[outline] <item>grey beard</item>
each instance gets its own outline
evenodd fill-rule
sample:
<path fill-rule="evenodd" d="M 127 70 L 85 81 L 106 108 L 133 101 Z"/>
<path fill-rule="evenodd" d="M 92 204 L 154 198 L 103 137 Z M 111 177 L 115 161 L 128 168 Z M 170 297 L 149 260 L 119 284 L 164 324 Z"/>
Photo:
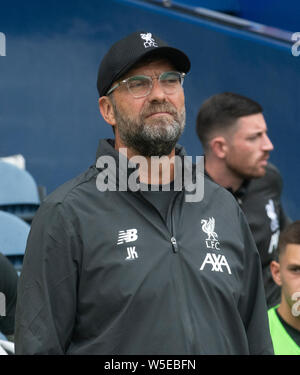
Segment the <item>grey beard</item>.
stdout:
<path fill-rule="evenodd" d="M 173 120 L 171 121 L 165 118 L 157 118 L 147 124 L 143 121 L 143 117 L 152 112 L 148 109 L 142 113 L 139 120 L 132 119 L 128 117 L 122 116 L 114 105 L 115 113 L 115 117 L 117 122 L 120 138 L 127 147 L 135 150 L 138 154 L 146 157 L 155 156 L 160 157 L 164 155 L 169 155 L 175 146 L 183 131 L 185 126 L 185 110 L 183 110 L 178 117 L 177 112 L 172 109 Z M 155 105 L 151 107 L 154 112 L 156 107 L 160 107 L 162 111 L 166 110 L 170 110 L 169 105 L 162 104 L 164 105 Z"/>

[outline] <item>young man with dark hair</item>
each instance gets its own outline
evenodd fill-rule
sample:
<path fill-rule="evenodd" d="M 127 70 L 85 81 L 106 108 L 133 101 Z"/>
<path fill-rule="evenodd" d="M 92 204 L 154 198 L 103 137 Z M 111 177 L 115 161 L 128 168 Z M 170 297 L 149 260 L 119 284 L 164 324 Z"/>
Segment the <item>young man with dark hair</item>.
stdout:
<path fill-rule="evenodd" d="M 261 258 L 266 298 L 268 307 L 274 306 L 280 299 L 280 289 L 274 282 L 271 275 L 269 266 L 272 259 L 272 253 L 277 247 L 280 231 L 287 225 L 289 221 L 282 208 L 281 200 L 282 182 L 281 177 L 276 167 L 268 162 L 270 152 L 273 150 L 273 146 L 267 134 L 267 126 L 263 114 L 263 109 L 260 104 L 249 98 L 235 93 L 225 92 L 211 97 L 204 102 L 199 111 L 197 118 L 196 130 L 203 147 L 205 155 L 205 169 L 208 176 L 214 181 L 227 189 L 233 194 L 246 216 L 256 243 Z"/>
<path fill-rule="evenodd" d="M 185 98 L 182 85 L 184 77 L 190 68 L 190 61 L 185 54 L 148 32 L 135 32 L 114 44 L 101 61 L 98 76 L 99 106 L 104 120 L 115 129 L 115 139 L 101 140 L 97 154 L 97 162 L 81 175 L 59 188 L 44 201 L 34 219 L 29 237 L 21 276 L 17 307 L 16 332 L 16 354 L 151 354 L 273 354 L 266 309 L 259 256 L 250 231 L 242 212 L 230 193 L 205 178 L 203 200 L 188 202 L 189 190 L 185 180 L 181 190 L 171 186 L 177 182 L 176 161 L 183 160 L 185 154 L 177 142 L 185 126 Z M 168 160 L 176 156 L 175 163 L 171 163 L 168 177 L 164 180 L 160 169 L 153 173 L 153 167 L 159 155 Z M 103 175 L 116 187 L 105 189 Z M 131 172 L 136 173 L 135 184 L 124 185 L 131 177 Z M 143 184 L 152 190 L 139 189 Z M 168 184 L 169 190 L 162 190 Z M 107 171 L 107 163 L 112 169 Z"/>
<path fill-rule="evenodd" d="M 276 260 L 272 261 L 270 266 L 273 278 L 275 282 L 281 289 L 281 300 L 280 304 L 268 310 L 270 329 L 275 354 L 280 355 L 300 355 L 300 221 L 296 221 L 291 224 L 282 232 L 280 236 L 278 249 L 276 253 Z"/>

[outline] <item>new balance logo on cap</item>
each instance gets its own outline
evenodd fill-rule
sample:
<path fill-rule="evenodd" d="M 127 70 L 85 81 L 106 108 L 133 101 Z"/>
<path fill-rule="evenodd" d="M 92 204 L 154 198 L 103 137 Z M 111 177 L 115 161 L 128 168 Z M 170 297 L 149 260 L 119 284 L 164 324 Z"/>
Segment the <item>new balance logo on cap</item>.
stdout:
<path fill-rule="evenodd" d="M 138 239 L 137 230 L 138 229 L 129 229 L 127 230 L 120 230 L 118 236 L 118 240 L 117 245 L 118 245 L 122 244 L 126 242 L 126 243 L 135 241 Z"/>
<path fill-rule="evenodd" d="M 152 47 L 158 47 L 158 46 L 154 39 L 153 38 L 151 33 L 146 33 L 148 34 L 141 33 L 140 35 L 143 40 L 145 40 L 144 45 L 145 48 Z"/>

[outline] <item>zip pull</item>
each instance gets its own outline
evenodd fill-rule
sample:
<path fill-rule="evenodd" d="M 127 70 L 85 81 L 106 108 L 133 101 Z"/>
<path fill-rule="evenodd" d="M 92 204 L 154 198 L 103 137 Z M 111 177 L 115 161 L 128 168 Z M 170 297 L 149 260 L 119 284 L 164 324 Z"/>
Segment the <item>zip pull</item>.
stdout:
<path fill-rule="evenodd" d="M 173 249 L 173 250 L 176 254 L 178 251 L 178 247 L 177 242 L 175 237 L 171 237 L 171 241 Z"/>

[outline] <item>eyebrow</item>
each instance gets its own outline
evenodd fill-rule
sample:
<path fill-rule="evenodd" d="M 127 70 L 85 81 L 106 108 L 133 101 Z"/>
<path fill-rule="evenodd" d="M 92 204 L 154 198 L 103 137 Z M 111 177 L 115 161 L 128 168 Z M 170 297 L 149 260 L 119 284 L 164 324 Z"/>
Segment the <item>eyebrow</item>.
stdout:
<path fill-rule="evenodd" d="M 298 268 L 296 269 L 300 268 L 300 263 L 293 263 L 291 264 L 290 264 L 286 267 L 289 269 L 293 269 Z"/>
<path fill-rule="evenodd" d="M 254 132 L 246 134 L 246 138 L 250 138 L 258 136 L 260 136 L 264 133 L 261 131 L 257 131 L 255 132 Z"/>
<path fill-rule="evenodd" d="M 248 129 L 249 132 L 254 133 L 267 133 L 268 131 L 268 129 L 266 128 L 262 129 Z"/>

